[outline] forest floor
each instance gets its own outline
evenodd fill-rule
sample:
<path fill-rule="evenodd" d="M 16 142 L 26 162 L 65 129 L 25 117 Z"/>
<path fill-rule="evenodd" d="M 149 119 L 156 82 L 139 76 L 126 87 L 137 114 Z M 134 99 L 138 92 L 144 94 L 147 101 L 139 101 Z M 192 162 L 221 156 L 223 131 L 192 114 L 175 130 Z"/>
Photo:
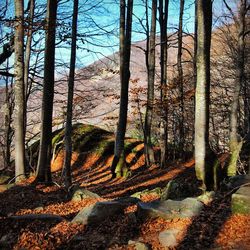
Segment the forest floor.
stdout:
<path fill-rule="evenodd" d="M 97 225 L 84 226 L 70 223 L 76 214 L 84 207 L 97 202 L 128 195 L 144 189 L 165 185 L 169 181 L 175 178 L 187 182 L 195 181 L 193 160 L 181 164 L 176 163 L 164 170 L 155 166 L 149 169 L 145 169 L 142 162 L 138 161 L 136 166 L 137 174 L 128 179 L 119 178 L 114 180 L 110 180 L 110 171 L 104 166 L 91 167 L 93 162 L 90 161 L 83 166 L 72 171 L 74 176 L 81 180 L 82 186 L 103 197 L 98 199 L 86 199 L 78 202 L 74 202 L 69 200 L 64 189 L 56 185 L 46 187 L 41 185 L 37 186 L 32 186 L 33 177 L 20 184 L 0 193 L 0 249 L 133 249 L 132 245 L 128 246 L 128 241 L 136 239 L 148 244 L 152 249 L 164 249 L 158 239 L 159 232 L 169 228 L 181 228 L 186 234 L 179 237 L 179 244 L 177 249 L 250 249 L 250 216 L 238 215 L 230 215 L 230 197 L 220 194 L 212 203 L 207 205 L 199 216 L 193 219 L 180 219 L 166 220 L 158 218 L 131 223 L 129 214 L 135 211 L 137 207 L 132 207 L 126 210 L 124 215 L 114 216 Z M 52 214 L 64 217 L 63 221 L 36 219 L 22 219 L 20 215 L 26 214 Z M 141 199 L 146 202 L 158 199 L 157 195 L 145 194 Z"/>
<path fill-rule="evenodd" d="M 148 218 L 141 220 L 131 220 L 131 214 L 136 212 L 137 205 L 126 208 L 123 213 L 106 219 L 98 224 L 85 226 L 70 222 L 81 209 L 97 202 L 115 199 L 121 197 L 127 197 L 135 193 L 146 189 L 151 190 L 157 187 L 163 188 L 173 179 L 181 183 L 188 183 L 196 187 L 199 185 L 195 177 L 194 159 L 183 162 L 171 162 L 164 170 L 155 165 L 147 169 L 144 164 L 143 143 L 133 139 L 127 139 L 126 143 L 128 151 L 126 161 L 131 173 L 127 179 L 123 178 L 111 179 L 110 167 L 112 160 L 113 136 L 100 130 L 93 132 L 93 128 L 87 127 L 91 147 L 86 147 L 87 141 L 81 137 L 83 132 L 79 130 L 79 137 L 75 136 L 75 141 L 85 142 L 78 151 L 73 154 L 72 165 L 72 174 L 74 183 L 93 192 L 98 194 L 100 198 L 84 199 L 78 202 L 72 201 L 64 188 L 60 186 L 60 178 L 63 155 L 59 150 L 52 164 L 53 180 L 58 184 L 53 186 L 33 185 L 34 176 L 6 190 L 0 184 L 0 249 L 85 249 L 89 250 L 104 249 L 134 249 L 133 245 L 128 245 L 129 239 L 145 243 L 151 249 L 164 249 L 160 243 L 158 236 L 163 230 L 171 228 L 181 229 L 181 234 L 177 236 L 178 245 L 175 249 L 238 249 L 245 250 L 250 249 L 250 215 L 232 215 L 230 207 L 230 196 L 225 193 L 218 193 L 213 201 L 207 204 L 198 216 L 191 219 L 178 219 L 166 220 L 159 218 L 152 219 Z M 157 193 L 146 193 L 139 198 L 145 202 L 150 202 L 160 198 Z M 101 147 L 99 142 L 98 147 L 92 138 L 96 138 L 98 132 L 98 138 L 103 138 L 111 153 Z M 37 217 L 48 215 L 56 215 L 54 219 L 49 219 L 45 217 Z M 199 195 L 200 190 L 198 190 L 187 196 L 195 196 Z M 93 147 L 98 148 L 95 153 Z M 85 153 L 82 148 L 86 149 Z"/>

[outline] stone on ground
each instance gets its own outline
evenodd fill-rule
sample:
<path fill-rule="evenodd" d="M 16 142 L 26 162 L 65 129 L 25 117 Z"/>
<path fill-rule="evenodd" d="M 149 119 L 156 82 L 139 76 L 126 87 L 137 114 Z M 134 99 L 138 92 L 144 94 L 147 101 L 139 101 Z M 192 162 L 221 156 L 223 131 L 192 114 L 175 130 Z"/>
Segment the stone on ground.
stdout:
<path fill-rule="evenodd" d="M 78 188 L 73 194 L 71 200 L 76 202 L 79 201 L 84 200 L 82 199 L 95 198 L 100 198 L 100 196 L 99 195 L 92 192 L 86 189 L 82 188 Z"/>
<path fill-rule="evenodd" d="M 139 241 L 135 241 L 129 240 L 128 245 L 133 245 L 135 250 L 148 250 L 149 249 L 147 245 Z"/>
<path fill-rule="evenodd" d="M 179 201 L 173 200 L 159 201 L 148 203 L 139 202 L 138 205 L 138 216 L 142 218 L 146 216 L 153 218 L 160 217 L 164 219 L 183 218 L 190 218 L 196 216 L 198 216 L 202 209 L 204 205 L 201 202 L 194 198 L 186 198 L 186 199 Z"/>
<path fill-rule="evenodd" d="M 181 231 L 177 229 L 172 228 L 174 229 L 171 229 L 165 230 L 160 233 L 158 237 L 159 238 L 159 242 L 160 242 L 162 246 L 168 249 L 169 248 L 173 248 L 177 246 L 177 242 L 176 238 L 178 234 Z"/>
<path fill-rule="evenodd" d="M 231 207 L 233 215 L 235 213 L 246 214 L 250 214 L 250 185 L 248 186 L 244 186 L 238 189 L 237 192 L 232 195 Z"/>
<path fill-rule="evenodd" d="M 73 223 L 75 222 L 80 223 L 85 225 L 88 224 L 96 224 L 114 215 L 119 214 L 123 214 L 125 208 L 131 205 L 138 203 L 139 200 L 135 198 L 129 197 L 127 198 L 123 198 L 116 200 L 101 202 L 97 202 L 97 203 L 84 208 L 80 211 L 72 221 Z"/>

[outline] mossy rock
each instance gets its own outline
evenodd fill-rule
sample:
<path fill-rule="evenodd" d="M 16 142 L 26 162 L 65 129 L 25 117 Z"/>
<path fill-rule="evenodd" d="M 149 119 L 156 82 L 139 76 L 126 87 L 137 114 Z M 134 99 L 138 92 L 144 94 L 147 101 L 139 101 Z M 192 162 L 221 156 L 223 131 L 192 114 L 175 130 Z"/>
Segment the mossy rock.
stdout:
<path fill-rule="evenodd" d="M 3 184 L 4 184 L 12 177 L 5 175 L 0 175 L 0 185 Z"/>
<path fill-rule="evenodd" d="M 139 199 L 145 195 L 153 194 L 157 194 L 155 195 L 161 196 L 162 191 L 160 187 L 158 187 L 156 188 L 151 190 L 147 189 L 143 190 L 144 191 L 137 192 L 131 195 L 131 197 L 134 197 Z"/>
<path fill-rule="evenodd" d="M 250 186 L 245 186 L 238 189 L 238 191 L 234 194 L 232 196 L 231 206 L 232 212 L 233 214 L 237 213 L 242 214 L 250 214 Z"/>
<path fill-rule="evenodd" d="M 13 183 L 12 184 L 0 185 L 0 192 L 3 192 L 13 187 L 14 186 L 16 185 Z"/>

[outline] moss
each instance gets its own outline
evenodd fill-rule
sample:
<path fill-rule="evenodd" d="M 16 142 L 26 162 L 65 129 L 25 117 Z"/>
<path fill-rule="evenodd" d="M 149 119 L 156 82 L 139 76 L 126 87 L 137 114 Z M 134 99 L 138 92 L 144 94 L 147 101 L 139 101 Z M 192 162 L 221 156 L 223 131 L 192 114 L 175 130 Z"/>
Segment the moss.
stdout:
<path fill-rule="evenodd" d="M 239 158 L 239 156 L 243 143 L 243 141 L 239 142 L 237 142 L 231 143 L 231 147 L 232 151 L 230 157 L 228 166 L 227 171 L 227 175 L 230 176 L 235 176 L 237 172 L 237 162 Z"/>
<path fill-rule="evenodd" d="M 243 197 L 234 197 L 232 201 L 232 205 L 231 210 L 232 208 L 232 213 L 249 214 L 250 214 L 250 198 L 246 199 Z"/>
<path fill-rule="evenodd" d="M 119 163 L 118 161 L 115 171 L 116 175 L 116 177 L 122 177 L 123 175 L 123 170 L 125 166 L 126 162 L 125 164 L 125 159 L 124 154 L 122 154 L 119 159 Z"/>

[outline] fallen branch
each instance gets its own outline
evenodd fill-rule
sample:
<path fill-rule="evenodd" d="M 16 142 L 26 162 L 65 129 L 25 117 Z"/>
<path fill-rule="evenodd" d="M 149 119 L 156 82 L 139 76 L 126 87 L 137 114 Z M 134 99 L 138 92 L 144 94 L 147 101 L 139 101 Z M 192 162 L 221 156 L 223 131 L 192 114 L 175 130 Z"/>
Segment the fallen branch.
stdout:
<path fill-rule="evenodd" d="M 66 220 L 62 217 L 57 215 L 51 214 L 26 214 L 24 215 L 11 216 L 7 217 L 7 218 L 15 220 L 37 220 L 35 219 L 40 220 L 56 220 L 62 222 L 60 221 Z"/>

